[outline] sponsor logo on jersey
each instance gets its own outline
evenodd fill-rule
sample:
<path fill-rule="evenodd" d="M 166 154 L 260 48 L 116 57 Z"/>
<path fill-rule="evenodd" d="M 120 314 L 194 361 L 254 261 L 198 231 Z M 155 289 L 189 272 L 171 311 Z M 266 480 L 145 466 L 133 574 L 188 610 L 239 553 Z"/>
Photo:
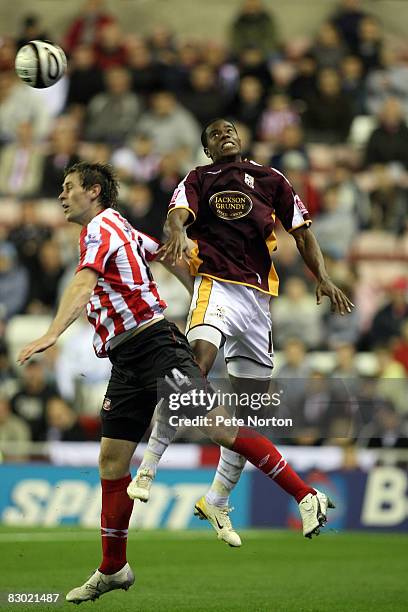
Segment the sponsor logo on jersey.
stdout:
<path fill-rule="evenodd" d="M 251 210 L 253 206 L 252 199 L 247 194 L 237 191 L 224 191 L 213 194 L 209 201 L 209 205 L 218 218 L 229 220 L 235 220 L 246 216 Z"/>
<path fill-rule="evenodd" d="M 87 234 L 84 241 L 85 241 L 86 246 L 94 245 L 98 245 L 101 244 L 101 238 L 99 234 L 95 234 L 89 233 L 91 234 Z"/>
<path fill-rule="evenodd" d="M 295 204 L 299 211 L 302 215 L 308 214 L 308 211 L 306 207 L 298 195 L 295 195 L 294 198 Z"/>

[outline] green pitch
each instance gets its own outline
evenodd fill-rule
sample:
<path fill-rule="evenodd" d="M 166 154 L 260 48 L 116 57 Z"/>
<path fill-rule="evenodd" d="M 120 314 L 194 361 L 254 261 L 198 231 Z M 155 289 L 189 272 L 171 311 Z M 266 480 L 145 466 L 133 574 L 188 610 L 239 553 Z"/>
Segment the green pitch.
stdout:
<path fill-rule="evenodd" d="M 365 534 L 328 532 L 311 541 L 303 539 L 300 534 L 276 531 L 242 531 L 244 546 L 240 549 L 232 549 L 217 541 L 212 531 L 200 532 L 133 531 L 130 536 L 128 559 L 136 574 L 136 583 L 128 592 L 118 591 L 106 594 L 96 602 L 81 604 L 80 611 L 191 612 L 211 611 L 224 612 L 314 612 L 407 611 L 408 599 L 408 535 Z M 68 527 L 56 529 L 6 529 L 0 529 L 1 568 L 0 587 L 1 593 L 39 591 L 64 593 L 83 582 L 99 562 L 99 536 L 96 530 L 84 530 Z M 5 606 L 6 610 L 76 610 L 73 604 L 63 603 L 59 606 L 38 604 Z"/>

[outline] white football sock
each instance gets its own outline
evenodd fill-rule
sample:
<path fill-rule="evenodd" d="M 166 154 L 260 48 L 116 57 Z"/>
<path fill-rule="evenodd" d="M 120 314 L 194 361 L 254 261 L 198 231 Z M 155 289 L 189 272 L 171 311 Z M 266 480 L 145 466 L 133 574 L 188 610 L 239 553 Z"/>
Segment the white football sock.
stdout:
<path fill-rule="evenodd" d="M 226 448 L 221 447 L 221 455 L 213 482 L 205 497 L 208 503 L 221 507 L 227 506 L 230 493 L 233 490 L 239 479 L 246 462 L 246 458 Z"/>
<path fill-rule="evenodd" d="M 138 472 L 143 469 L 147 468 L 152 471 L 155 476 L 158 464 L 166 449 L 174 439 L 177 432 L 177 428 L 171 427 L 168 422 L 161 421 L 159 416 L 155 422 L 141 463 L 139 467 Z"/>

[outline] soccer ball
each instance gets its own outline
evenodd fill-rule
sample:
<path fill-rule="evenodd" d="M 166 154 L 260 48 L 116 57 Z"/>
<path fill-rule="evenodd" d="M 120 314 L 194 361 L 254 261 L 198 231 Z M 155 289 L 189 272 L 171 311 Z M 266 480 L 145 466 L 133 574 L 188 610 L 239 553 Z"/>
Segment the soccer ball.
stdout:
<path fill-rule="evenodd" d="M 57 45 L 48 41 L 34 40 L 26 44 L 18 51 L 15 61 L 15 69 L 17 74 L 22 81 L 31 87 L 40 89 L 49 87 L 55 84 L 65 73 L 67 66 L 67 61 L 64 51 Z"/>

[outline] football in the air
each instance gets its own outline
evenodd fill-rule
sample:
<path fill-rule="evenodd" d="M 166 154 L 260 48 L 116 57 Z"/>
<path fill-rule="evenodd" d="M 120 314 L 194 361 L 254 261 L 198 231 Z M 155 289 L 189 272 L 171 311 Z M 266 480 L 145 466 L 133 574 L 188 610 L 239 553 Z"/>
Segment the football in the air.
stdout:
<path fill-rule="evenodd" d="M 64 51 L 57 45 L 48 41 L 34 40 L 21 47 L 16 55 L 15 64 L 15 69 L 18 76 L 22 81 L 31 87 L 41 89 L 49 87 L 55 84 L 65 73 L 67 66 L 67 61 Z"/>

